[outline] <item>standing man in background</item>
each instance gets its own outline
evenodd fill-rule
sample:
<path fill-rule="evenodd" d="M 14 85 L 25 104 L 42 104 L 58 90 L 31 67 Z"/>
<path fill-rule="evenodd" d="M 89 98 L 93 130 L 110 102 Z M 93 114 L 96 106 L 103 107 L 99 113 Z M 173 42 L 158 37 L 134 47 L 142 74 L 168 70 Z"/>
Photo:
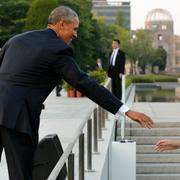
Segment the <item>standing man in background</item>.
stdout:
<path fill-rule="evenodd" d="M 113 50 L 110 57 L 108 71 L 108 75 L 112 80 L 112 92 L 117 98 L 121 100 L 122 96 L 122 76 L 125 72 L 125 54 L 120 48 L 120 41 L 117 39 L 113 39 L 112 44 L 112 48 Z"/>
<path fill-rule="evenodd" d="M 102 64 L 102 60 L 99 58 L 97 58 L 96 65 L 97 65 L 97 69 L 103 69 Z"/>

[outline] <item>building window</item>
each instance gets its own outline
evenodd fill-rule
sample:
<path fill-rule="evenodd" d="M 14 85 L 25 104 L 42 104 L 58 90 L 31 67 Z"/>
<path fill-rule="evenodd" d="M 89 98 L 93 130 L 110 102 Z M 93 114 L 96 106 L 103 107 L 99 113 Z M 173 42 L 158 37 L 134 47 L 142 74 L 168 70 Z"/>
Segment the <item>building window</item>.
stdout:
<path fill-rule="evenodd" d="M 162 42 L 163 38 L 162 34 L 158 34 L 158 37 L 157 37 L 160 42 L 161 40 Z"/>
<path fill-rule="evenodd" d="M 179 51 L 180 49 L 180 43 L 176 43 L 176 51 Z"/>
<path fill-rule="evenodd" d="M 179 64 L 180 62 L 180 57 L 178 56 L 176 56 L 176 64 Z"/>
<path fill-rule="evenodd" d="M 162 25 L 161 28 L 162 30 L 166 30 L 167 29 L 167 25 Z"/>
<path fill-rule="evenodd" d="M 161 45 L 159 46 L 158 47 L 158 48 L 162 48 L 163 50 L 163 46 Z"/>
<path fill-rule="evenodd" d="M 157 25 L 155 24 L 154 24 L 150 27 L 153 29 L 157 29 Z"/>

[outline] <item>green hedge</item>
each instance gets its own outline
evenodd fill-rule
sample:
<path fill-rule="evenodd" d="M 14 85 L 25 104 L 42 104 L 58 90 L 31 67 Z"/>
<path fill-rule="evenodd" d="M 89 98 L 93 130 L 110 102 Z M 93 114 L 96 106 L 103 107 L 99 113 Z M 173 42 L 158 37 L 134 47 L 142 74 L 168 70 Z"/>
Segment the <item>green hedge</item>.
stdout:
<path fill-rule="evenodd" d="M 105 82 L 106 77 L 107 77 L 106 73 L 107 72 L 102 69 L 96 69 L 98 70 L 90 71 L 88 74 L 89 76 L 94 79 L 100 84 L 103 85 Z"/>
<path fill-rule="evenodd" d="M 130 75 L 126 77 L 126 87 L 127 87 L 132 83 L 148 83 L 163 82 L 177 82 L 177 76 L 165 75 L 159 75 L 152 74 L 148 75 L 133 75 L 135 76 Z"/>

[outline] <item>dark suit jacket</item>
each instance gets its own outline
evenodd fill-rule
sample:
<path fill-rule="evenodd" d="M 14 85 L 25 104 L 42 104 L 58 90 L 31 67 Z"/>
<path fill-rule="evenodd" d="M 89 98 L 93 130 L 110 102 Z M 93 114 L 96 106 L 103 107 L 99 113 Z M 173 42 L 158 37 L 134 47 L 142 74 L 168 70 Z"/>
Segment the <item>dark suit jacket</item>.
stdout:
<path fill-rule="evenodd" d="M 14 36 L 4 46 L 0 52 L 0 121 L 0 125 L 13 129 L 20 132 L 28 133 L 36 143 L 38 139 L 38 135 L 39 121 L 42 104 L 46 98 L 60 80 L 63 79 L 76 88 L 81 91 L 92 100 L 102 106 L 109 111 L 113 113 L 116 113 L 122 104 L 118 99 L 110 94 L 105 88 L 98 85 L 95 81 L 91 79 L 83 72 L 80 69 L 75 62 L 72 49 L 68 46 L 60 39 L 59 39 L 54 31 L 50 29 L 42 30 L 33 31 Z"/>
<path fill-rule="evenodd" d="M 119 48 L 115 61 L 115 66 L 111 66 L 109 63 L 108 72 L 108 76 L 112 78 L 118 78 L 119 80 L 119 74 L 121 74 L 119 73 L 124 74 L 125 70 L 125 53 L 121 50 Z"/>

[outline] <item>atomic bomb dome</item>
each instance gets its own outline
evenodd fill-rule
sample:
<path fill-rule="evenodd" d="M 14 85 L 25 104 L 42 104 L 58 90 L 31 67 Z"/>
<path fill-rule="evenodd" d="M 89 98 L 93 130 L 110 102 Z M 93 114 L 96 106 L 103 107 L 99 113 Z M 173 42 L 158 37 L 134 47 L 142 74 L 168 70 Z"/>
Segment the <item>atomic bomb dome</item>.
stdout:
<path fill-rule="evenodd" d="M 157 9 L 153 9 L 147 13 L 145 20 L 145 30 L 148 32 L 152 34 L 153 40 L 153 46 L 154 48 L 158 48 L 160 47 L 166 50 L 167 54 L 166 65 L 166 71 L 169 72 L 180 72 L 180 37 L 175 35 L 174 34 L 174 21 L 172 16 L 170 12 L 169 11 L 164 9 L 159 8 Z"/>
<path fill-rule="evenodd" d="M 146 22 L 155 21 L 173 21 L 172 15 L 167 10 L 161 9 L 154 9 L 152 10 L 147 14 L 145 22 L 146 20 Z"/>

